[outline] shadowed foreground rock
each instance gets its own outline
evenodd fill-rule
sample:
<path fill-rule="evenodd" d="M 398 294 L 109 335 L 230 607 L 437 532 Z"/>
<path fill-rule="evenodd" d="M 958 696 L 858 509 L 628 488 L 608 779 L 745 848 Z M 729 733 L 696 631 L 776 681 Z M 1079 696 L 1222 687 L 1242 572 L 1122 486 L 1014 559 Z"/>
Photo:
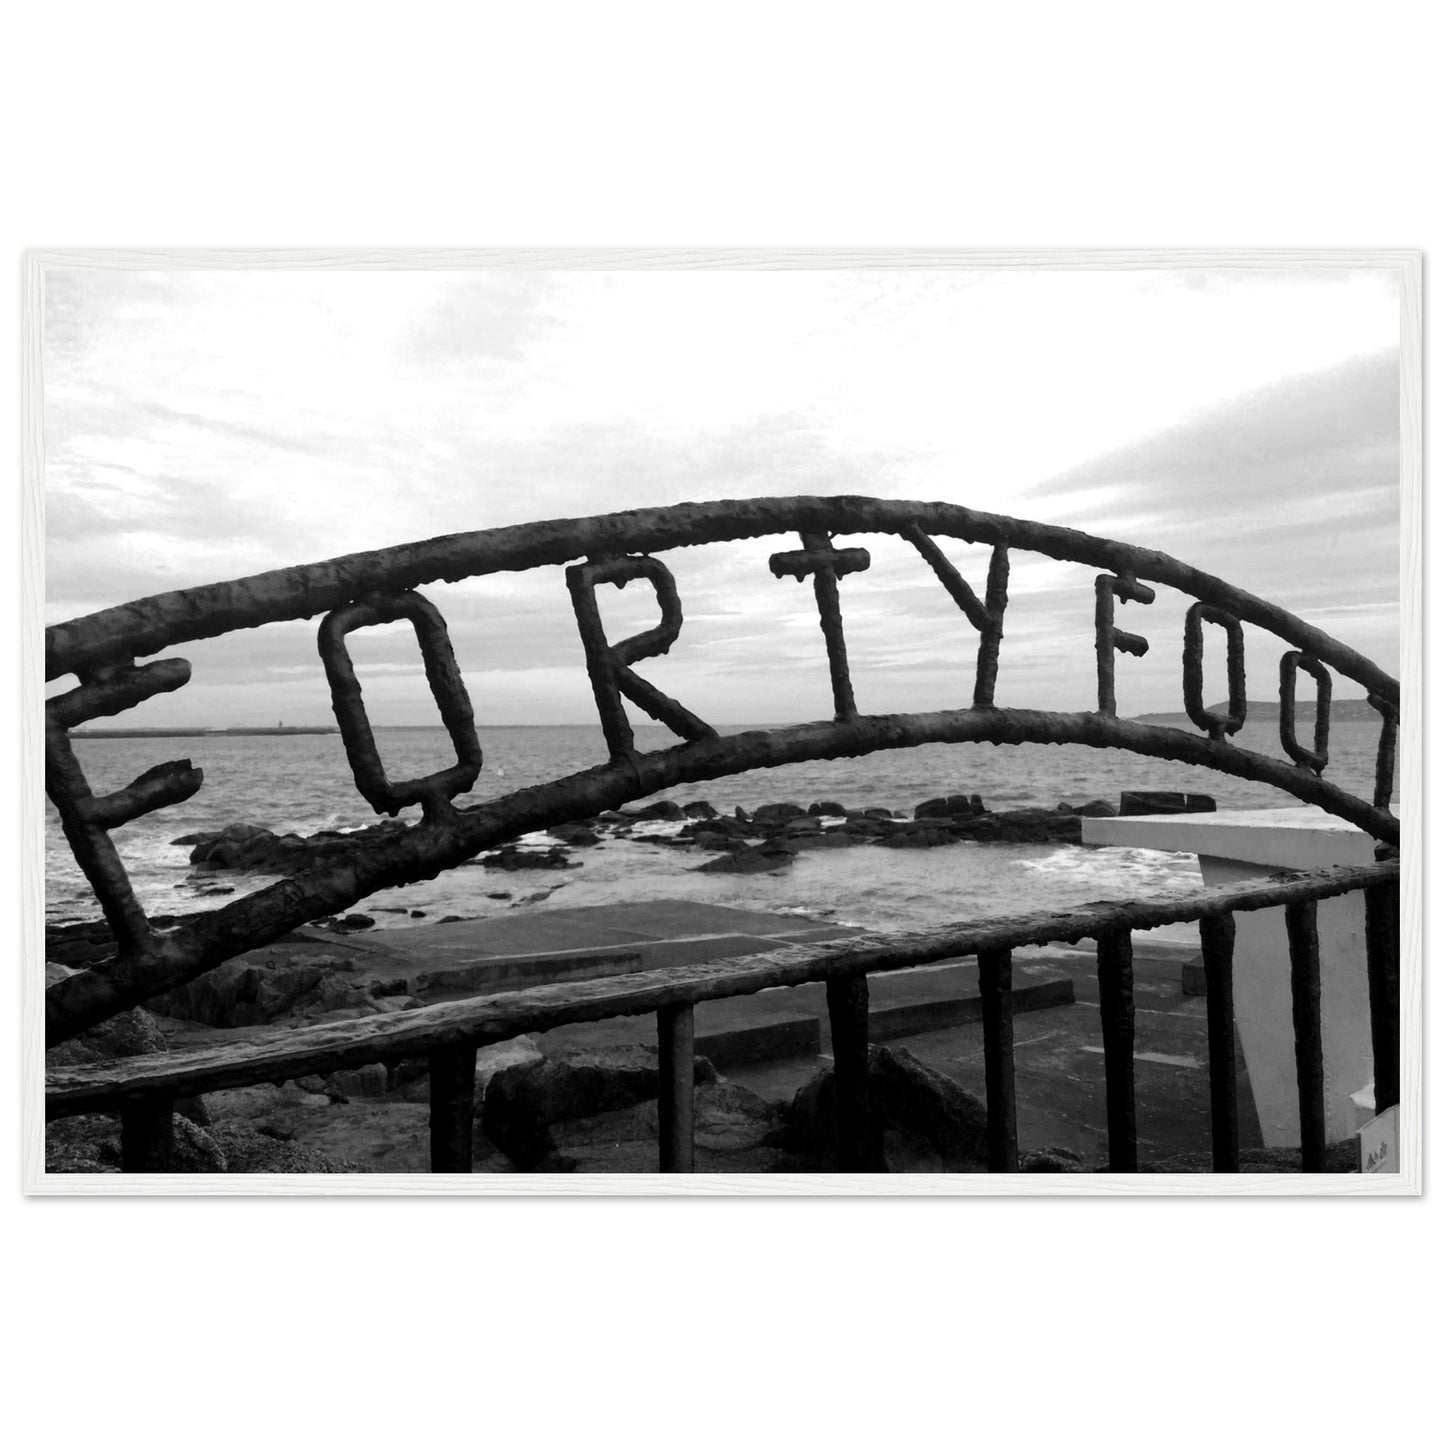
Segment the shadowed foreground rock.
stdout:
<path fill-rule="evenodd" d="M 553 1127 L 577 1119 L 627 1109 L 643 1101 L 655 1100 L 659 1090 L 657 1049 L 637 1045 L 593 1050 L 578 1050 L 557 1058 L 541 1058 L 498 1070 L 486 1085 L 480 1112 L 480 1131 L 522 1171 L 548 1167 L 544 1161 L 557 1152 Z M 716 1083 L 717 1073 L 709 1061 L 700 1057 L 694 1060 L 694 1084 Z"/>
<path fill-rule="evenodd" d="M 879 1140 L 885 1172 L 971 1172 L 987 1170 L 987 1125 L 985 1105 L 951 1079 L 921 1062 L 907 1048 L 869 1048 L 869 1105 Z M 811 1172 L 837 1171 L 836 1097 L 833 1068 L 821 1069 L 796 1095 L 789 1110 L 790 1146 L 801 1158 L 803 1168 Z"/>

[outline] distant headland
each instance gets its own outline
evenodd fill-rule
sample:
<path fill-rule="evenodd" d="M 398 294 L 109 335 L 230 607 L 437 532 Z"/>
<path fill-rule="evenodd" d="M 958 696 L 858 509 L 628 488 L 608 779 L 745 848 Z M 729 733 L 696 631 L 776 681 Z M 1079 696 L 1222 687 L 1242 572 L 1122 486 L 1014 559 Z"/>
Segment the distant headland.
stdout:
<path fill-rule="evenodd" d="M 1365 699 L 1338 699 L 1331 702 L 1330 713 L 1332 720 L 1342 722 L 1380 722 L 1381 714 Z M 1279 704 L 1277 700 L 1260 700 L 1248 699 L 1245 704 L 1247 718 L 1251 721 L 1277 721 L 1279 717 Z M 1188 714 L 1183 712 L 1153 712 L 1134 716 L 1133 721 L 1148 723 L 1189 724 Z M 1313 720 L 1316 708 L 1313 699 L 1301 698 L 1296 705 L 1296 713 L 1302 719 Z M 1214 703 L 1210 711 L 1228 713 L 1228 701 Z"/>

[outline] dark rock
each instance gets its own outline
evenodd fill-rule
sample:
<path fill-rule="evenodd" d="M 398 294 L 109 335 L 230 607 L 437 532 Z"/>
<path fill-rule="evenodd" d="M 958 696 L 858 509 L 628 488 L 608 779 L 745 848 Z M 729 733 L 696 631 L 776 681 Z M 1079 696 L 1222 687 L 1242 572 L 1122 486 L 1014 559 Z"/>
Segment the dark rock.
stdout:
<path fill-rule="evenodd" d="M 916 806 L 914 812 L 914 818 L 919 820 L 948 817 L 951 812 L 947 798 L 940 797 L 924 801 Z"/>
<path fill-rule="evenodd" d="M 589 847 L 597 845 L 600 841 L 598 834 L 591 828 L 582 824 L 570 823 L 556 826 L 547 830 L 549 836 L 555 837 L 563 842 L 573 846 Z"/>
<path fill-rule="evenodd" d="M 869 1102 L 875 1134 L 873 1150 L 887 1172 L 981 1171 L 987 1169 L 987 1120 L 985 1106 L 949 1077 L 925 1065 L 905 1048 L 869 1047 Z M 836 1101 L 833 1068 L 827 1065 L 801 1088 L 789 1108 L 789 1146 L 804 1157 L 808 1169 L 826 1172 L 837 1169 Z"/>
<path fill-rule="evenodd" d="M 845 817 L 848 811 L 840 804 L 834 801 L 815 801 L 808 809 L 809 814 L 816 816 Z"/>
<path fill-rule="evenodd" d="M 715 819 L 718 815 L 717 811 L 709 801 L 699 800 L 685 804 L 682 811 L 688 819 Z"/>
<path fill-rule="evenodd" d="M 380 1098 L 385 1096 L 389 1084 L 386 1064 L 374 1062 L 353 1070 L 337 1071 L 324 1077 L 323 1085 L 326 1094 L 339 1094 L 345 1097 L 359 1097 Z"/>
<path fill-rule="evenodd" d="M 209 1129 L 213 1121 L 209 1107 L 204 1096 L 178 1099 L 174 1103 L 175 1112 L 204 1129 Z"/>
<path fill-rule="evenodd" d="M 741 1085 L 711 1081 L 696 1088 L 694 1096 L 694 1161 L 697 1172 L 794 1172 L 800 1167 L 797 1158 L 785 1151 L 787 1131 L 784 1105 L 766 1100 Z M 539 1160 L 536 1171 L 655 1173 L 659 1162 L 657 1102 L 646 1101 L 630 1107 L 554 1126 L 556 1149 Z"/>
<path fill-rule="evenodd" d="M 1095 799 L 1077 806 L 1073 810 L 1079 817 L 1110 817 L 1117 816 L 1119 810 L 1111 803 L 1102 799 Z"/>
<path fill-rule="evenodd" d="M 715 857 L 700 865 L 695 871 L 748 874 L 772 871 L 789 866 L 796 855 L 796 849 L 778 841 L 747 848 Z"/>
<path fill-rule="evenodd" d="M 419 909 L 411 909 L 409 915 L 411 918 L 421 918 L 426 917 L 426 911 Z"/>
<path fill-rule="evenodd" d="M 1070 1150 L 1056 1147 L 1041 1149 L 1021 1154 L 1019 1161 L 1019 1171 L 1023 1173 L 1081 1173 L 1090 1172 L 1079 1155 Z"/>
<path fill-rule="evenodd" d="M 487 855 L 479 861 L 484 868 L 512 871 L 526 869 L 563 869 L 574 866 L 569 860 L 566 850 L 560 846 L 542 850 L 525 849 L 510 844 L 504 846 L 499 852 Z"/>
<path fill-rule="evenodd" d="M 369 1001 L 359 981 L 338 976 L 353 972 L 352 960 L 334 954 L 310 953 L 297 955 L 279 950 L 261 951 L 221 963 L 189 983 L 149 1001 L 150 1008 L 160 1015 L 225 1028 L 264 1024 L 289 1014 L 313 1014 Z"/>
<path fill-rule="evenodd" d="M 783 836 L 788 838 L 821 833 L 824 829 L 820 818 L 816 816 L 804 816 L 788 820 L 783 826 Z"/>
<path fill-rule="evenodd" d="M 45 1126 L 46 1172 L 65 1173 L 121 1172 L 121 1132 L 118 1116 L 90 1115 L 52 1121 Z M 173 1149 L 166 1173 L 211 1173 L 228 1172 L 228 1157 L 217 1139 L 186 1116 L 178 1114 L 173 1117 Z"/>
<path fill-rule="evenodd" d="M 954 841 L 952 835 L 941 830 L 912 829 L 905 831 L 901 830 L 879 840 L 881 846 L 898 849 L 931 847 Z"/>
<path fill-rule="evenodd" d="M 221 1145 L 212 1135 L 185 1116 L 178 1114 L 173 1117 L 173 1146 L 169 1172 L 184 1173 L 212 1173 L 229 1172 L 229 1161 Z"/>
<path fill-rule="evenodd" d="M 47 1051 L 46 1058 L 47 1065 L 66 1065 L 85 1064 L 166 1051 L 168 1044 L 153 1013 L 137 1007 L 115 1015 Z"/>
<path fill-rule="evenodd" d="M 1082 838 L 1082 825 L 1079 815 L 1040 808 L 952 817 L 948 825 L 953 837 L 980 842 L 1024 843 L 1079 843 Z"/>
<path fill-rule="evenodd" d="M 669 800 L 661 800 L 641 808 L 624 810 L 622 816 L 631 821 L 681 821 L 685 815 L 681 805 Z"/>
<path fill-rule="evenodd" d="M 280 1137 L 264 1129 L 251 1129 L 242 1124 L 226 1124 L 214 1127 L 210 1132 L 215 1141 L 224 1152 L 229 1173 L 264 1173 L 277 1174 L 363 1172 L 361 1166 L 353 1162 L 335 1159 L 320 1150 L 294 1140 Z"/>
<path fill-rule="evenodd" d="M 480 1123 L 485 1136 L 521 1169 L 533 1169 L 555 1150 L 552 1126 L 566 1121 L 628 1107 L 657 1096 L 659 1088 L 657 1049 L 635 1045 L 606 1049 L 580 1050 L 558 1057 L 499 1070 L 486 1085 Z M 695 1082 L 715 1081 L 716 1069 L 701 1056 L 694 1061 Z"/>
<path fill-rule="evenodd" d="M 842 831 L 850 836 L 861 840 L 869 838 L 886 836 L 895 830 L 896 824 L 891 818 L 871 813 L 851 816 L 844 825 Z"/>
<path fill-rule="evenodd" d="M 224 869 L 291 874 L 322 862 L 334 860 L 362 845 L 403 832 L 409 825 L 399 820 L 388 820 L 351 833 L 324 831 L 308 837 L 291 834 L 278 836 L 265 828 L 243 823 L 230 825 L 218 832 L 188 835 L 194 842 L 188 859 L 200 871 Z"/>
<path fill-rule="evenodd" d="M 966 795 L 956 794 L 928 800 L 915 808 L 914 815 L 915 820 L 942 819 L 980 815 L 986 811 L 979 794 Z"/>
<path fill-rule="evenodd" d="M 785 823 L 790 819 L 805 816 L 805 810 L 795 803 L 789 802 L 765 804 L 756 809 L 753 815 L 753 821 L 758 824 L 773 825 Z"/>
<path fill-rule="evenodd" d="M 1132 816 L 1185 813 L 1212 812 L 1216 810 L 1215 800 L 1208 795 L 1161 791 L 1134 790 L 1120 793 L 1118 816 Z"/>
<path fill-rule="evenodd" d="M 760 832 L 750 824 L 731 817 L 715 816 L 711 818 L 693 821 L 683 825 L 679 832 L 679 837 L 696 837 L 706 834 L 718 834 L 737 837 L 756 837 Z"/>
<path fill-rule="evenodd" d="M 47 924 L 45 928 L 45 954 L 47 961 L 78 968 L 113 957 L 118 952 L 114 935 L 103 919 L 65 924 Z M 159 927 L 178 920 L 171 916 L 151 918 L 152 923 Z"/>
<path fill-rule="evenodd" d="M 70 1173 L 119 1172 L 121 1163 L 120 1127 L 118 1117 L 106 1115 L 85 1115 L 48 1121 L 45 1126 L 45 1169 L 47 1173 Z"/>

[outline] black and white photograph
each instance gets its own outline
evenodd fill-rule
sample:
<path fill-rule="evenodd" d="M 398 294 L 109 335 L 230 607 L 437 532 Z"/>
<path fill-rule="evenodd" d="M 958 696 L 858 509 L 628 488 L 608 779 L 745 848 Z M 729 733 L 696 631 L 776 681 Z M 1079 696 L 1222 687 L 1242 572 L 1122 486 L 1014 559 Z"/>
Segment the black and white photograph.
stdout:
<path fill-rule="evenodd" d="M 27 957 L 29 1193 L 1412 1194 L 1421 1188 L 1419 579 L 1401 564 L 1418 541 L 1419 252 L 656 251 L 32 251 L 26 258 L 27 409 L 44 514 L 43 957 Z"/>

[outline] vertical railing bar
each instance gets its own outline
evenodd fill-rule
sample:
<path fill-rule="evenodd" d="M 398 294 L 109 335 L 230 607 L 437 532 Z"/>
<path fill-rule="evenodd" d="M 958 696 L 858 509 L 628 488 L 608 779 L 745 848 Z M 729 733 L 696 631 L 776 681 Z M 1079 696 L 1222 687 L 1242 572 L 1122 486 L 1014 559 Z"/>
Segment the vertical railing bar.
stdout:
<path fill-rule="evenodd" d="M 473 1168 L 474 1101 L 477 1050 L 475 1045 L 459 1044 L 434 1049 L 428 1054 L 430 1155 L 431 1172 L 471 1174 Z"/>
<path fill-rule="evenodd" d="M 869 992 L 866 974 L 828 979 L 826 988 L 833 1056 L 838 1138 L 837 1161 L 840 1172 L 872 1172 L 883 1167 L 870 1118 L 868 1079 L 868 1026 Z"/>
<path fill-rule="evenodd" d="M 1309 900 L 1284 906 L 1290 958 L 1292 1007 L 1299 1106 L 1302 1173 L 1324 1172 L 1326 1164 L 1326 1137 L 1323 1052 L 1321 1016 L 1321 983 L 1316 900 Z"/>
<path fill-rule="evenodd" d="M 666 1006 L 657 1012 L 659 1055 L 659 1163 L 661 1172 L 693 1172 L 695 1168 L 694 1145 L 694 1012 L 691 1003 Z"/>
<path fill-rule="evenodd" d="M 1236 929 L 1233 913 L 1201 917 L 1199 922 L 1206 986 L 1209 1077 L 1213 1170 L 1222 1173 L 1240 1172 L 1236 1073 L 1235 1022 L 1233 991 L 1233 957 Z"/>
<path fill-rule="evenodd" d="M 122 1171 L 128 1173 L 163 1173 L 172 1171 L 174 1148 L 174 1116 L 172 1099 L 166 1098 L 127 1104 L 121 1111 L 121 1137 Z"/>
<path fill-rule="evenodd" d="M 1017 1133 L 1011 967 L 1012 953 L 1010 948 L 983 950 L 978 956 L 978 972 L 983 1028 L 989 1171 L 994 1172 L 1017 1172 L 1019 1166 Z"/>
<path fill-rule="evenodd" d="M 1367 969 L 1374 1082 L 1375 1112 L 1379 1114 L 1398 1104 L 1400 1099 L 1399 900 L 1399 883 L 1382 883 L 1365 888 Z"/>
<path fill-rule="evenodd" d="M 1135 1029 L 1132 960 L 1132 936 L 1128 929 L 1115 929 L 1097 936 L 1097 966 L 1105 1066 L 1109 1169 L 1113 1172 L 1138 1172 L 1138 1150 L 1134 1069 L 1134 1033 Z"/>

